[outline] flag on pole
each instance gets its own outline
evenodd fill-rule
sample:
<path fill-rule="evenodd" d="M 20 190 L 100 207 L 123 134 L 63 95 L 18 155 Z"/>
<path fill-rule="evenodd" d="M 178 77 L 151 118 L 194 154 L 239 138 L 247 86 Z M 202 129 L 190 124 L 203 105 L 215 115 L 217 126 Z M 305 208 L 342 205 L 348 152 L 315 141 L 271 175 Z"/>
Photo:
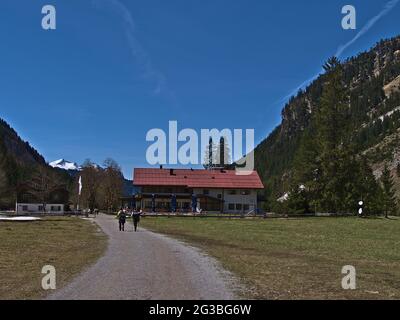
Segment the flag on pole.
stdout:
<path fill-rule="evenodd" d="M 79 197 L 81 195 L 82 187 L 82 178 L 80 175 L 79 180 L 78 184 L 79 182 Z"/>

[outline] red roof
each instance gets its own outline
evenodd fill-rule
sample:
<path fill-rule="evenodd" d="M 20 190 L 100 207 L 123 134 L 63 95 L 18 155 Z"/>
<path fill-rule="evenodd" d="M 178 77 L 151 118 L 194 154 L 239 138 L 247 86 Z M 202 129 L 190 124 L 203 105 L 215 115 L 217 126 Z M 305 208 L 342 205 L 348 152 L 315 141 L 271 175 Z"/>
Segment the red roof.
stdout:
<path fill-rule="evenodd" d="M 184 186 L 190 188 L 222 188 L 231 189 L 235 188 L 250 189 L 263 189 L 264 187 L 256 171 L 254 171 L 249 175 L 237 175 L 235 170 L 201 170 L 173 169 L 173 175 L 169 169 L 151 169 L 136 168 L 134 171 L 134 185 L 139 186 Z"/>

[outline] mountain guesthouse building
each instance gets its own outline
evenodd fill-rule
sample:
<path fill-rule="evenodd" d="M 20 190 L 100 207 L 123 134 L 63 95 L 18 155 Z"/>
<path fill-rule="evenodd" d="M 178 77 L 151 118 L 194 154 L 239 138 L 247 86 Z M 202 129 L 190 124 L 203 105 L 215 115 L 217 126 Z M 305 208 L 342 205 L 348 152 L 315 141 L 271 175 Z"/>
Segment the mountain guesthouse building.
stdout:
<path fill-rule="evenodd" d="M 138 191 L 134 198 L 135 207 L 146 212 L 203 212 L 236 213 L 245 214 L 257 211 L 257 191 L 264 188 L 257 172 L 253 171 L 250 175 L 237 175 L 235 170 L 226 170 L 220 169 L 216 170 L 174 169 L 165 169 L 161 167 L 156 169 L 152 168 L 148 169 L 138 168 L 134 169 L 134 177 L 133 184 Z"/>

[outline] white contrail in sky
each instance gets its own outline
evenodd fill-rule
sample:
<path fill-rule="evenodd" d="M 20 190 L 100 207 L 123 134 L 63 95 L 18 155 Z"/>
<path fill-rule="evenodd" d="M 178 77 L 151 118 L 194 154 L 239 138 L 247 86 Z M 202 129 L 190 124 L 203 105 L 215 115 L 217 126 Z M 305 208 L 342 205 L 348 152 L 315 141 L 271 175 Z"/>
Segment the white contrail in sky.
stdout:
<path fill-rule="evenodd" d="M 375 16 L 369 20 L 365 26 L 359 31 L 355 37 L 345 44 L 340 46 L 337 50 L 335 56 L 339 58 L 345 50 L 357 41 L 361 37 L 371 29 L 379 20 L 390 12 L 400 1 L 400 0 L 391 0 L 386 3 L 382 10 Z M 279 101 L 285 101 L 297 93 L 301 89 L 302 89 L 309 84 L 319 76 L 323 72 L 321 69 L 321 72 L 315 75 L 309 79 L 305 81 L 300 85 L 293 90 L 287 95 Z"/>
<path fill-rule="evenodd" d="M 137 39 L 135 35 L 135 24 L 132 15 L 126 6 L 120 0 L 93 0 L 92 2 L 95 7 L 104 7 L 111 10 L 120 17 L 124 25 L 124 29 L 129 47 L 133 57 L 135 58 L 136 62 L 142 70 L 144 78 L 149 79 L 154 83 L 155 87 L 153 91 L 154 94 L 158 95 L 163 93 L 168 95 L 170 98 L 174 99 L 174 94 L 167 88 L 166 79 L 163 73 L 154 67 L 149 55 Z"/>
<path fill-rule="evenodd" d="M 355 37 L 345 44 L 340 46 L 337 51 L 335 55 L 336 57 L 340 57 L 345 50 L 350 46 L 355 43 L 358 39 L 371 29 L 380 19 L 386 15 L 398 4 L 400 0 L 389 0 L 391 1 L 387 2 L 381 12 L 369 20 L 365 26 L 359 31 Z"/>

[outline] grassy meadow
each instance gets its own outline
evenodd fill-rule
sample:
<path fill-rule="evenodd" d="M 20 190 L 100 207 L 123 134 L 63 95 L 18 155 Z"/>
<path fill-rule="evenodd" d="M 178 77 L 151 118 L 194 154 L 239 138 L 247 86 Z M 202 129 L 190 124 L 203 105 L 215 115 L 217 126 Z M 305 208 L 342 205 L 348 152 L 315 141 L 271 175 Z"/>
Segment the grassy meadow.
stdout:
<path fill-rule="evenodd" d="M 85 267 L 95 262 L 103 253 L 107 244 L 106 236 L 102 233 L 94 223 L 75 217 L 55 217 L 33 222 L 8 222 L 0 221 L 0 299 L 39 299 L 45 297 L 48 292 L 43 290 L 41 286 L 42 277 L 41 270 L 44 265 L 53 265 L 56 269 L 57 289 L 62 287 Z"/>
<path fill-rule="evenodd" d="M 254 220 L 248 219 L 186 218 L 146 218 L 142 219 L 142 225 L 147 228 L 185 241 L 198 247 L 219 260 L 224 267 L 238 276 L 247 288 L 238 293 L 244 298 L 261 299 L 400 299 L 400 218 L 389 219 L 373 218 L 369 219 L 351 218 L 321 218 L 277 219 Z M 343 276 L 340 271 L 344 265 L 353 265 L 356 269 L 357 290 L 343 290 L 341 284 Z"/>

